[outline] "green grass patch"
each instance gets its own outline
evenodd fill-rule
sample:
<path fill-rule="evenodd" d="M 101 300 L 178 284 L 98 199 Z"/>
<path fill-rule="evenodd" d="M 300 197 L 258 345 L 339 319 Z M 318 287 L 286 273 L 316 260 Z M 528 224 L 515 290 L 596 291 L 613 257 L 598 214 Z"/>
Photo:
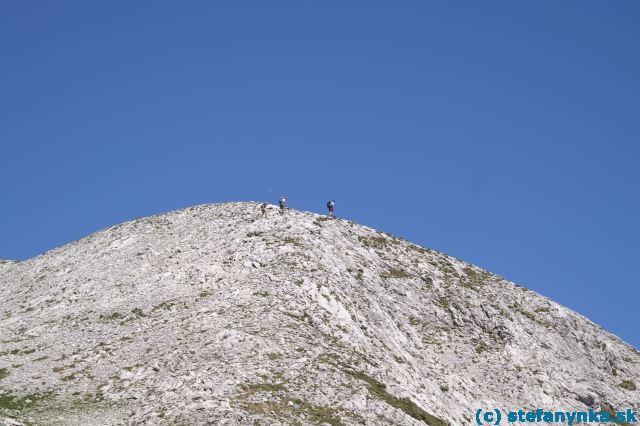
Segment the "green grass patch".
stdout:
<path fill-rule="evenodd" d="M 431 426 L 449 426 L 449 423 L 425 411 L 408 398 L 399 398 L 389 393 L 386 389 L 386 385 L 369 376 L 362 372 L 348 369 L 344 371 L 353 377 L 366 383 L 369 393 L 373 396 L 384 401 L 393 407 L 401 410 L 410 416 Z"/>
<path fill-rule="evenodd" d="M 358 239 L 364 246 L 371 248 L 381 250 L 379 249 L 384 249 L 395 243 L 393 239 L 380 235 L 378 236 L 373 236 L 369 237 L 359 236 Z"/>
<path fill-rule="evenodd" d="M 332 426 L 342 426 L 343 424 L 337 414 L 337 410 L 331 407 L 319 406 L 313 405 L 305 401 L 296 400 L 298 401 L 294 406 L 296 410 L 305 414 L 305 417 L 311 419 L 314 423 L 321 424 L 329 424 Z"/>
<path fill-rule="evenodd" d="M 476 353 L 480 354 L 481 353 L 489 350 L 489 346 L 483 341 L 481 341 L 476 345 L 475 349 Z"/>
<path fill-rule="evenodd" d="M 536 321 L 536 316 L 532 313 L 523 309 L 519 309 L 519 312 L 523 315 L 529 319 L 533 321 Z"/>
<path fill-rule="evenodd" d="M 380 274 L 381 277 L 386 279 L 387 278 L 408 278 L 412 275 L 400 269 L 396 269 L 392 268 L 386 272 Z"/>
<path fill-rule="evenodd" d="M 464 275 L 460 279 L 460 285 L 466 288 L 476 290 L 486 284 L 490 280 L 492 276 L 489 272 L 485 271 L 479 271 L 469 266 L 463 268 Z"/>
<path fill-rule="evenodd" d="M 283 239 L 283 242 L 287 244 L 291 244 L 298 247 L 302 245 L 300 240 L 297 238 L 288 236 Z"/>
<path fill-rule="evenodd" d="M 434 302 L 436 304 L 444 309 L 448 309 L 450 305 L 450 298 L 447 296 L 443 296 L 435 299 Z"/>
<path fill-rule="evenodd" d="M 266 383 L 254 383 L 250 384 L 244 384 L 240 386 L 245 393 L 245 395 L 251 395 L 260 392 L 267 392 L 272 393 L 274 392 L 285 391 L 286 389 L 283 384 L 279 383 L 274 384 Z"/>
<path fill-rule="evenodd" d="M 131 310 L 132 314 L 137 317 L 143 317 L 145 316 L 144 312 L 141 308 L 137 308 L 137 307 Z"/>
<path fill-rule="evenodd" d="M 102 320 L 112 321 L 119 320 L 124 318 L 124 316 L 118 312 L 113 312 L 113 313 L 106 315 L 100 315 L 99 319 L 100 318 Z"/>
<path fill-rule="evenodd" d="M 551 322 L 544 319 L 540 318 L 535 314 L 524 309 L 519 305 L 519 304 L 515 303 L 509 306 L 512 310 L 518 312 L 527 318 L 547 328 L 553 328 L 555 325 Z M 545 313 L 547 311 L 535 311 L 541 314 Z"/>
<path fill-rule="evenodd" d="M 432 251 L 412 243 L 409 243 L 408 247 L 413 250 L 423 255 L 429 254 Z"/>
<path fill-rule="evenodd" d="M 166 310 L 171 310 L 171 309 L 174 305 L 174 303 L 172 302 L 163 301 L 163 302 L 159 304 L 152 308 L 152 311 L 161 310 L 159 309 Z"/>
<path fill-rule="evenodd" d="M 35 406 L 47 401 L 51 398 L 51 393 L 45 393 L 40 394 L 36 393 L 22 396 L 17 396 L 10 393 L 0 394 L 0 409 L 5 410 L 20 411 L 31 410 Z"/>
<path fill-rule="evenodd" d="M 280 400 L 273 400 L 258 402 L 246 402 L 242 403 L 243 408 L 254 413 L 270 416 L 274 416 L 281 420 L 286 424 L 301 424 L 298 419 L 303 413 L 305 417 L 304 424 L 318 424 L 316 425 L 328 424 L 332 426 L 343 426 L 335 408 L 314 405 L 300 399 L 296 399 L 291 407 L 287 402 Z"/>
<path fill-rule="evenodd" d="M 610 404 L 605 402 L 601 404 L 601 411 L 607 412 L 609 414 L 610 418 L 611 419 L 615 419 L 617 414 L 617 411 L 620 411 L 619 410 L 615 410 Z M 613 424 L 620 425 L 630 425 L 630 423 L 626 422 L 616 422 Z"/>
<path fill-rule="evenodd" d="M 301 415 L 304 415 L 304 423 L 317 424 L 328 424 L 334 426 L 343 426 L 337 410 L 331 407 L 313 405 L 307 401 L 297 398 L 289 399 L 284 393 L 286 389 L 283 383 L 252 383 L 239 386 L 243 391 L 239 396 L 237 400 L 243 408 L 249 411 L 271 417 L 275 417 L 287 424 L 299 424 Z M 259 401 L 250 400 L 254 394 L 269 393 L 271 394 L 268 399 L 264 399 L 262 394 L 258 397 Z M 291 406 L 289 400 L 294 403 Z"/>
<path fill-rule="evenodd" d="M 620 383 L 620 387 L 624 388 L 625 389 L 633 391 L 637 389 L 637 388 L 634 382 L 630 380 L 624 380 Z"/>
<path fill-rule="evenodd" d="M 104 401 L 100 393 L 95 394 L 82 394 L 76 391 L 73 398 L 58 399 L 52 391 L 45 392 L 20 395 L 7 392 L 0 395 L 0 417 L 6 416 L 26 425 L 47 425 L 52 424 L 53 419 L 57 419 L 61 415 L 67 418 L 72 417 L 77 414 L 85 418 L 100 418 L 104 412 L 118 413 L 118 405 L 108 401 Z"/>

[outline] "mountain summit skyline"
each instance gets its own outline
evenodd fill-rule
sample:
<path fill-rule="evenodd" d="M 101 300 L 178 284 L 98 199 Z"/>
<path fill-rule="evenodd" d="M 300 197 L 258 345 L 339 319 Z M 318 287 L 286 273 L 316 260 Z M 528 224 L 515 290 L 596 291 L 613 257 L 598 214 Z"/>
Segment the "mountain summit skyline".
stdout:
<path fill-rule="evenodd" d="M 639 409 L 640 352 L 578 313 L 481 268 L 354 222 L 295 210 L 280 212 L 272 205 L 263 219 L 257 202 L 238 202 L 197 206 L 118 224 L 23 262 L 0 262 L 0 329 L 4 330 L 0 347 L 0 418 L 6 424 L 266 424 L 338 424 L 471 425 L 477 409 L 543 409 L 569 411 Z"/>

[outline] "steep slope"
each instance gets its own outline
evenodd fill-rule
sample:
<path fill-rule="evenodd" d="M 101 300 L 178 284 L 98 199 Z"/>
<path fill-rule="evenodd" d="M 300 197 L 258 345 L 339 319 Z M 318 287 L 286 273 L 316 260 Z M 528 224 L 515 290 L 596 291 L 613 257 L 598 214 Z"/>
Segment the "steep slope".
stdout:
<path fill-rule="evenodd" d="M 471 424 L 477 408 L 584 410 L 588 407 L 639 409 L 640 353 L 581 316 L 533 292 L 466 263 L 354 223 L 291 210 L 280 216 L 274 208 L 262 219 L 256 203 L 229 203 L 217 205 L 203 205 L 117 225 L 27 261 L 0 264 L 0 390 L 0 416 L 8 424 L 113 424 L 128 423 L 167 424 L 323 424 Z"/>

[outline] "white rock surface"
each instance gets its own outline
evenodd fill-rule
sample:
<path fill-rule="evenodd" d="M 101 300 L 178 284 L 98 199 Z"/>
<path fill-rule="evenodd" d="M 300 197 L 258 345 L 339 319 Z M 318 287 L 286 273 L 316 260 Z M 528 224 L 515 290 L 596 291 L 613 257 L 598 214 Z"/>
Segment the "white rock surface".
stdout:
<path fill-rule="evenodd" d="M 0 424 L 266 424 L 441 424 L 436 417 L 453 425 L 471 425 L 476 408 L 575 410 L 607 407 L 640 409 L 640 356 L 638 351 L 585 318 L 537 294 L 469 264 L 348 221 L 291 210 L 282 215 L 272 206 L 266 219 L 261 218 L 257 202 L 199 206 L 120 224 L 24 262 L 0 262 Z"/>

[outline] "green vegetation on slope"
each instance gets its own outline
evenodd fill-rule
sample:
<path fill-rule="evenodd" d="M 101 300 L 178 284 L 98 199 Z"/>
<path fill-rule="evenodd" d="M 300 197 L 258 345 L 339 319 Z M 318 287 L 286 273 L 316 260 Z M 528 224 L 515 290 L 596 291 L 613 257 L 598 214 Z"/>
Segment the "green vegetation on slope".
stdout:
<path fill-rule="evenodd" d="M 349 374 L 355 378 L 367 383 L 370 394 L 379 399 L 384 401 L 393 407 L 401 410 L 410 416 L 425 423 L 430 426 L 449 426 L 449 423 L 425 411 L 408 398 L 400 398 L 393 395 L 386 391 L 386 385 L 365 374 L 366 373 L 350 370 L 344 370 Z"/>

